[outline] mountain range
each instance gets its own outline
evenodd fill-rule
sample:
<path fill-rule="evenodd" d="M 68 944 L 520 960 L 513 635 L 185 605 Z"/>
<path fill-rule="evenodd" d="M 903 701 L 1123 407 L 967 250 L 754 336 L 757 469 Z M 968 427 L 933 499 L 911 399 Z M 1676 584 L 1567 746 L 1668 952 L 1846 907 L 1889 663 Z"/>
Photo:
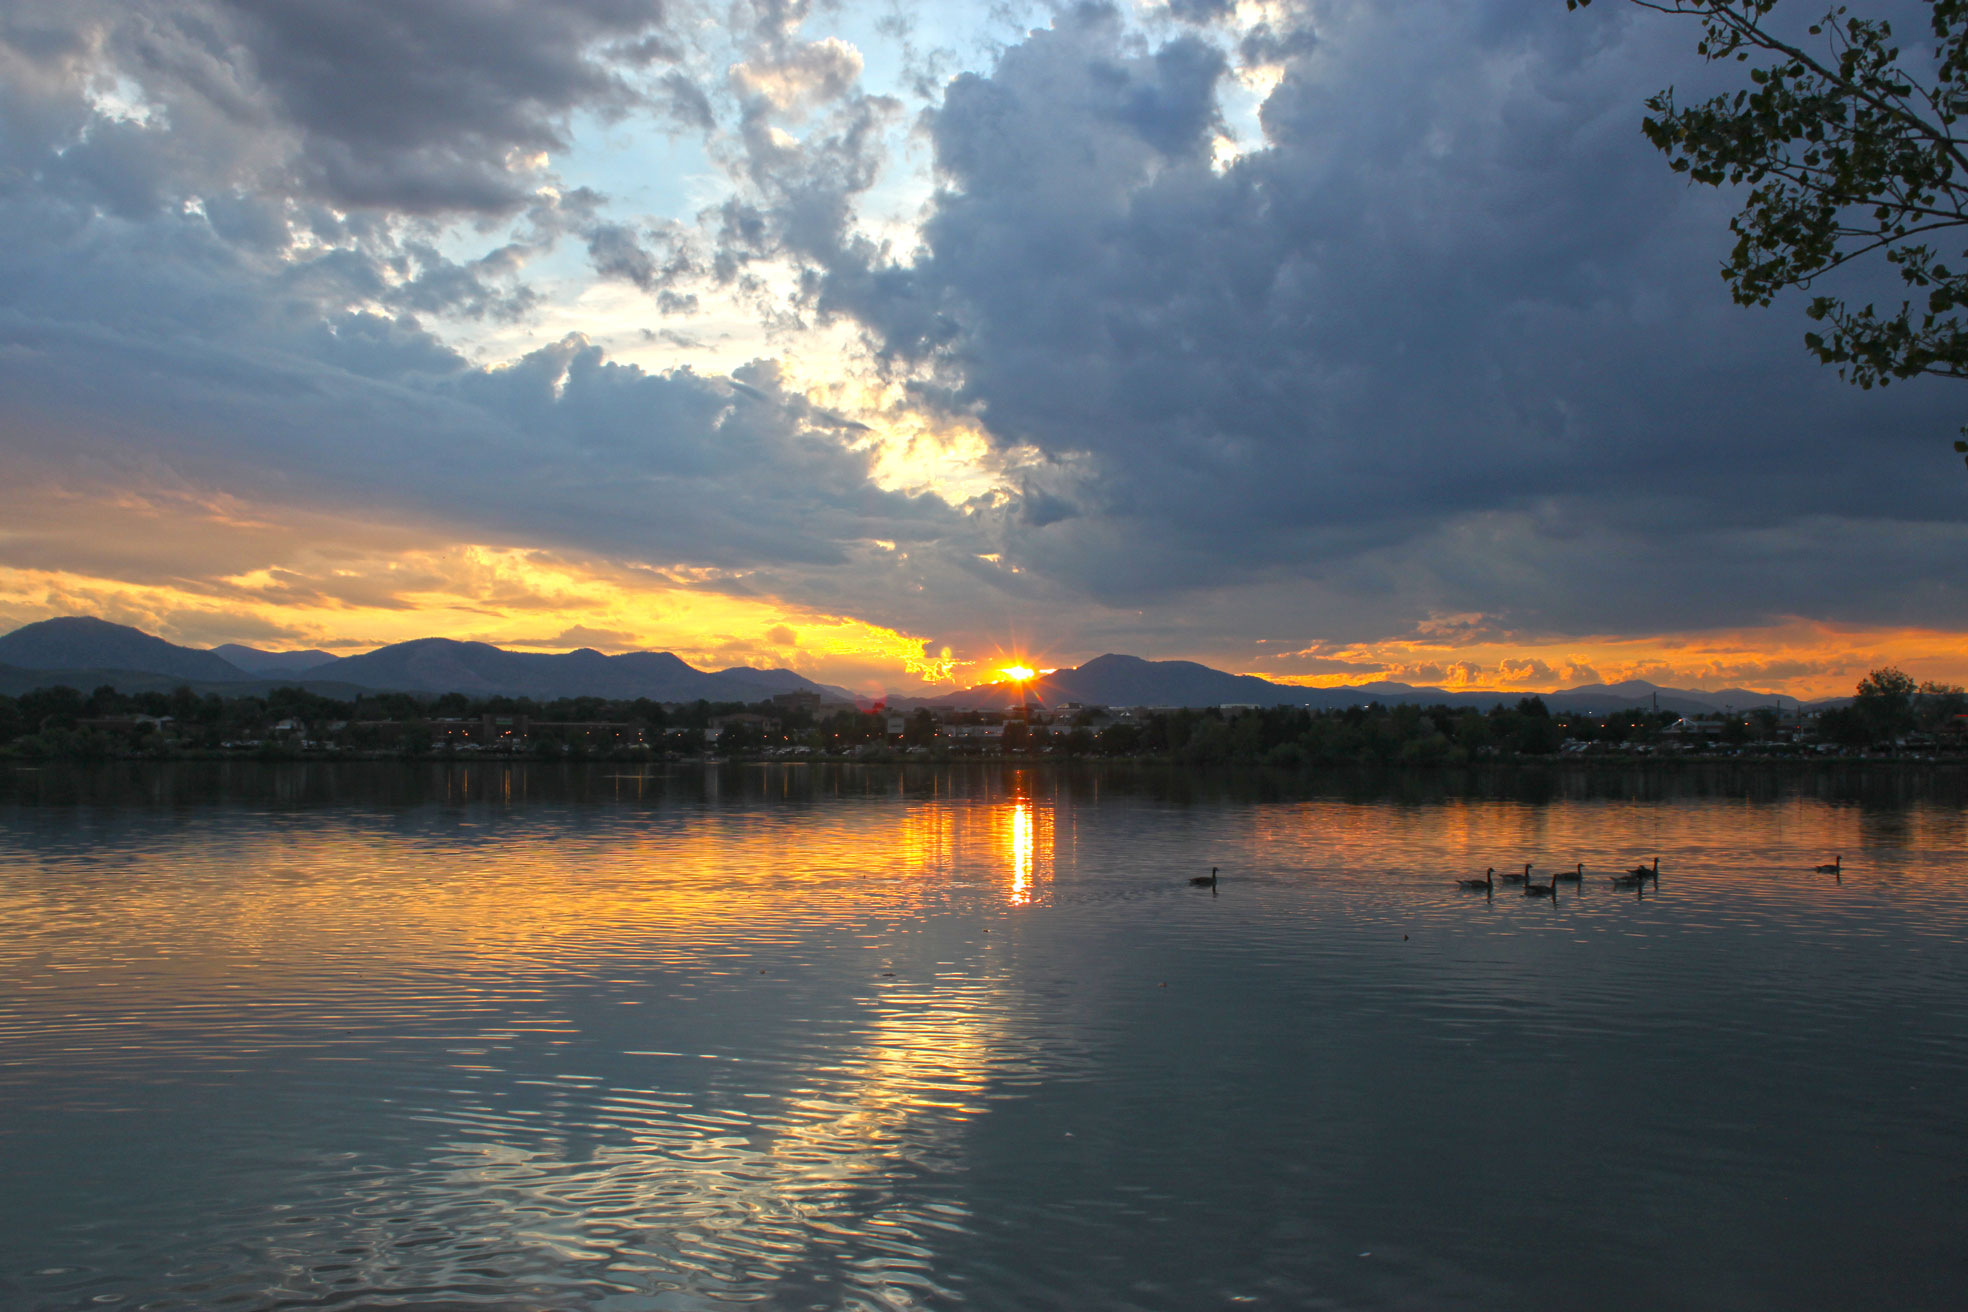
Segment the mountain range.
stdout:
<path fill-rule="evenodd" d="M 739 668 L 702 672 L 668 652 L 635 652 L 611 656 L 587 648 L 560 654 L 512 652 L 484 643 L 435 638 L 412 640 L 346 658 L 323 652 L 268 652 L 231 643 L 212 652 L 179 646 L 132 628 L 89 617 L 64 617 L 30 624 L 0 637 L 0 692 L 17 693 L 60 682 L 86 690 L 107 683 L 129 692 L 191 685 L 198 691 L 256 691 L 271 686 L 300 686 L 331 696 L 347 697 L 363 691 L 522 696 L 545 700 L 586 695 L 621 700 L 758 702 L 787 691 L 813 691 L 828 703 L 853 704 L 857 697 L 847 690 L 814 682 L 790 670 Z"/>
<path fill-rule="evenodd" d="M 0 663 L 31 670 L 128 670 L 170 677 L 193 682 L 222 682 L 246 677 L 242 670 L 213 652 L 181 647 L 133 628 L 86 617 L 69 617 L 29 624 L 0 638 Z"/>
<path fill-rule="evenodd" d="M 830 704 L 864 701 L 846 689 L 814 682 L 790 670 L 737 667 L 716 671 L 697 670 L 672 653 L 645 651 L 610 656 L 588 648 L 559 654 L 508 651 L 490 644 L 435 638 L 413 640 L 342 658 L 320 650 L 272 652 L 232 643 L 209 651 L 175 645 L 131 627 L 87 617 L 65 617 L 32 623 L 0 637 L 0 692 L 13 694 L 60 682 L 86 690 L 107 683 L 126 691 L 166 689 L 188 683 L 197 690 L 248 693 L 291 684 L 343 699 L 364 691 L 525 696 L 541 700 L 580 696 L 665 701 L 761 701 L 784 691 L 814 691 Z M 1000 682 L 935 697 L 894 697 L 890 707 L 1006 707 L 1030 698 L 1045 705 L 1157 706 L 1292 705 L 1331 710 L 1369 702 L 1486 707 L 1528 695 L 1521 692 L 1459 691 L 1386 682 L 1330 689 L 1281 684 L 1185 661 L 1154 661 L 1109 653 L 1072 668 L 1053 670 L 1022 685 Z M 1551 708 L 1599 712 L 1649 705 L 1684 714 L 1794 703 L 1795 699 L 1747 690 L 1693 691 L 1630 681 L 1540 693 Z"/>
<path fill-rule="evenodd" d="M 317 676 L 327 673 L 325 667 L 341 659 L 332 653 L 316 649 L 292 651 L 265 651 L 238 644 L 223 644 L 210 650 L 243 672 L 254 676 L 273 677 L 305 671 Z"/>
<path fill-rule="evenodd" d="M 996 682 L 933 698 L 896 699 L 896 704 L 986 708 L 1016 706 L 1028 693 L 1038 703 L 1055 707 L 1067 702 L 1111 706 L 1197 707 L 1230 705 L 1305 706 L 1317 709 L 1340 709 L 1365 703 L 1439 705 L 1486 709 L 1500 702 L 1510 704 L 1529 694 L 1521 691 L 1462 691 L 1389 682 L 1327 688 L 1274 683 L 1257 676 L 1232 674 L 1188 661 L 1150 661 L 1127 655 L 1105 654 L 1074 668 L 1054 670 L 1023 684 Z M 1636 680 L 1538 693 L 1550 708 L 1596 713 L 1653 705 L 1682 715 L 1798 703 L 1796 698 L 1744 689 L 1701 691 L 1667 688 Z"/>

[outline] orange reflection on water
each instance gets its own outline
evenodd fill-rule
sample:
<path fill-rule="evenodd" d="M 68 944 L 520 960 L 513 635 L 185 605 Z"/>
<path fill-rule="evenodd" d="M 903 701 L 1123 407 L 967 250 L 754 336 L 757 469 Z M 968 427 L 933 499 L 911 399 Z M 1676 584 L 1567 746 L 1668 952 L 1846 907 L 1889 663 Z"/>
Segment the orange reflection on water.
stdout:
<path fill-rule="evenodd" d="M 1031 802 L 1021 799 L 1014 803 L 1012 813 L 1010 860 L 1012 875 L 1011 901 L 1015 905 L 1027 905 L 1031 900 L 1034 857 L 1033 820 Z"/>
<path fill-rule="evenodd" d="M 1050 877 L 1053 851 L 1053 818 L 1051 809 L 1036 807 L 1030 795 L 1028 778 L 1021 772 L 1014 778 L 1009 806 L 991 807 L 991 817 L 1000 834 L 998 847 L 1010 875 L 1009 901 L 1015 906 L 1030 905 L 1034 899 L 1040 879 Z"/>
<path fill-rule="evenodd" d="M 1054 870 L 1054 805 L 1033 799 L 1022 774 L 1015 779 L 1009 793 L 969 803 L 937 802 L 912 806 L 897 825 L 891 844 L 899 871 L 918 879 L 969 882 L 982 879 L 1002 888 L 1011 906 L 1030 906 L 1042 893 Z"/>

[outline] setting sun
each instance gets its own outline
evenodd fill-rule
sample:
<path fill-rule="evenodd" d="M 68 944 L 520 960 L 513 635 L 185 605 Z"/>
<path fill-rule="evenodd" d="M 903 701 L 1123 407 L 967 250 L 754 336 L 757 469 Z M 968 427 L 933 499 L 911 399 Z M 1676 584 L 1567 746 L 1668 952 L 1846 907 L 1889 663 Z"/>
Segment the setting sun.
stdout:
<path fill-rule="evenodd" d="M 1025 682 L 1029 681 L 1037 675 L 1038 671 L 1033 668 L 1021 665 L 1013 665 L 1000 668 L 1000 673 L 1006 681 Z"/>

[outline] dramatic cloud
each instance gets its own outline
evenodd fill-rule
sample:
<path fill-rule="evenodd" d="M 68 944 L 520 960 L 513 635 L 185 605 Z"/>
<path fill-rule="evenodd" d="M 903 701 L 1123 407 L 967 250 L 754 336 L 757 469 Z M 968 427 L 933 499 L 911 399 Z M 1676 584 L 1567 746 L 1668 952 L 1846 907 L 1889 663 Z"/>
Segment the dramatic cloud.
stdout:
<path fill-rule="evenodd" d="M 1311 6 L 1299 14 L 1297 52 L 1262 108 L 1263 144 L 1222 169 L 1215 162 L 1224 55 L 1193 34 L 1148 47 L 1128 36 L 1118 11 L 1084 6 L 952 84 L 929 126 L 943 183 L 913 259 L 835 271 L 820 304 L 861 321 L 896 365 L 927 371 L 952 406 L 974 410 L 995 437 L 1061 458 L 1091 456 L 1071 487 L 1047 490 L 1006 546 L 1009 558 L 1114 602 L 1153 605 L 1274 575 L 1302 580 L 1322 603 L 1269 626 L 1321 633 L 1363 624 L 1391 634 L 1435 611 L 1487 609 L 1524 626 L 1634 632 L 1795 616 L 1968 624 L 1953 562 L 1965 545 L 1962 487 L 1938 477 L 1957 408 L 1939 387 L 1860 395 L 1807 361 L 1795 312 L 1747 313 L 1729 304 L 1714 271 L 1726 234 L 1727 199 L 1684 188 L 1637 137 L 1636 106 L 1647 92 L 1685 72 L 1687 32 L 1666 23 L 1460 4 Z"/>
<path fill-rule="evenodd" d="M 602 57 L 658 19 L 651 5 L 601 3 L 562 7 L 436 6 L 405 16 L 391 7 L 289 5 L 16 11 L 3 31 L 18 79 L 14 181 L 0 192 L 0 385 L 9 399 L 7 461 L 12 487 L 136 523 L 183 487 L 238 508 L 231 524 L 194 517 L 202 532 L 173 540 L 45 522 L 24 505 L 5 538 L 6 565 L 151 582 L 183 579 L 219 555 L 227 577 L 270 566 L 259 593 L 295 604 L 390 608 L 415 589 L 357 590 L 293 569 L 294 536 L 246 528 L 257 506 L 343 534 L 351 518 L 410 526 L 398 539 L 517 543 L 693 573 L 694 583 L 804 607 L 792 591 L 851 609 L 889 593 L 922 592 L 935 564 L 910 557 L 954 536 L 966 562 L 978 547 L 964 518 L 932 493 L 885 490 L 873 477 L 882 454 L 861 424 L 812 404 L 766 359 L 718 377 L 616 363 L 577 333 L 491 364 L 471 361 L 419 319 L 424 315 L 525 317 L 538 302 L 523 267 L 565 230 L 581 234 L 598 273 L 662 292 L 691 270 L 688 233 L 605 218 L 605 198 L 587 189 L 517 189 L 511 153 L 555 144 L 570 112 L 611 113 L 630 93 Z M 526 239 L 460 260 L 454 232 L 417 217 L 427 207 L 510 211 Z M 801 582 L 864 561 L 848 582 Z M 498 112 L 468 112 L 497 88 Z M 343 155 L 371 169 L 358 187 Z"/>
<path fill-rule="evenodd" d="M 0 11 L 0 575 L 0 620 L 89 605 L 193 635 L 361 641 L 428 610 L 446 632 L 549 645 L 584 638 L 874 671 L 1019 653 L 1054 665 L 1117 649 L 1330 682 L 1380 675 L 1520 685 L 1671 669 L 1705 679 L 1837 680 L 1890 636 L 1936 661 L 1968 623 L 1966 489 L 1947 449 L 1961 407 L 1943 384 L 1857 393 L 1803 355 L 1799 306 L 1741 311 L 1716 276 L 1731 200 L 1678 181 L 1638 135 L 1639 103 L 1661 85 L 1701 86 L 1690 30 L 1654 13 L 1497 0 L 1183 0 L 1140 6 L 811 5 L 797 1 L 25 0 Z"/>
<path fill-rule="evenodd" d="M 661 0 L 567 0 L 548 6 L 497 0 L 425 0 L 407 5 L 384 0 L 157 0 L 139 5 L 72 0 L 23 0 L 0 18 L 16 87 L 42 93 L 40 125 L 69 130 L 61 173 L 133 202 L 141 196 L 131 148 L 136 142 L 173 148 L 155 164 L 151 202 L 160 199 L 165 175 L 224 178 L 260 191 L 307 197 L 341 206 L 411 212 L 468 210 L 506 212 L 524 205 L 531 194 L 514 161 L 567 146 L 569 117 L 577 110 L 619 114 L 640 97 L 621 69 L 663 58 Z M 90 120 L 89 108 L 122 110 L 127 130 Z M 171 132 L 152 136 L 145 131 L 163 123 Z"/>

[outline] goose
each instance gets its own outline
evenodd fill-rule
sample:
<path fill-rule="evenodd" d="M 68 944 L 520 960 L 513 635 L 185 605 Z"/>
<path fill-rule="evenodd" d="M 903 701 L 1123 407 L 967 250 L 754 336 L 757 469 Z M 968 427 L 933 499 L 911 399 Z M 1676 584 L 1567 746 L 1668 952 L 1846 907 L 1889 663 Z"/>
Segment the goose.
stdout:
<path fill-rule="evenodd" d="M 1638 865 L 1630 869 L 1627 873 L 1632 876 L 1641 878 L 1650 877 L 1657 879 L 1658 875 L 1659 857 L 1654 857 L 1651 867 L 1644 865 Z"/>
<path fill-rule="evenodd" d="M 1827 873 L 1838 874 L 1842 873 L 1842 853 L 1835 858 L 1833 863 L 1827 864 L 1821 864 L 1815 867 L 1816 873 Z"/>
<path fill-rule="evenodd" d="M 1583 876 L 1582 862 L 1576 864 L 1574 872 L 1559 872 L 1552 877 L 1557 881 L 1582 882 Z"/>
<path fill-rule="evenodd" d="M 1494 867 L 1486 869 L 1486 876 L 1482 879 L 1464 879 L 1456 881 L 1463 890 L 1493 892 L 1494 882 Z"/>
<path fill-rule="evenodd" d="M 1649 872 L 1642 871 L 1635 873 L 1630 873 L 1612 876 L 1609 881 L 1614 887 L 1629 888 L 1636 888 L 1642 885 L 1649 876 Z"/>
<path fill-rule="evenodd" d="M 1522 894 L 1527 897 L 1552 897 L 1555 901 L 1556 887 L 1556 876 L 1544 884 L 1526 883 Z"/>
<path fill-rule="evenodd" d="M 1192 877 L 1189 882 L 1192 886 L 1201 887 L 1209 887 L 1215 889 L 1217 882 L 1217 867 L 1212 867 L 1209 875 Z"/>
<path fill-rule="evenodd" d="M 1507 874 L 1503 877 L 1505 883 L 1523 883 L 1528 884 L 1529 873 L 1533 867 L 1533 863 L 1524 863 L 1522 874 Z"/>

